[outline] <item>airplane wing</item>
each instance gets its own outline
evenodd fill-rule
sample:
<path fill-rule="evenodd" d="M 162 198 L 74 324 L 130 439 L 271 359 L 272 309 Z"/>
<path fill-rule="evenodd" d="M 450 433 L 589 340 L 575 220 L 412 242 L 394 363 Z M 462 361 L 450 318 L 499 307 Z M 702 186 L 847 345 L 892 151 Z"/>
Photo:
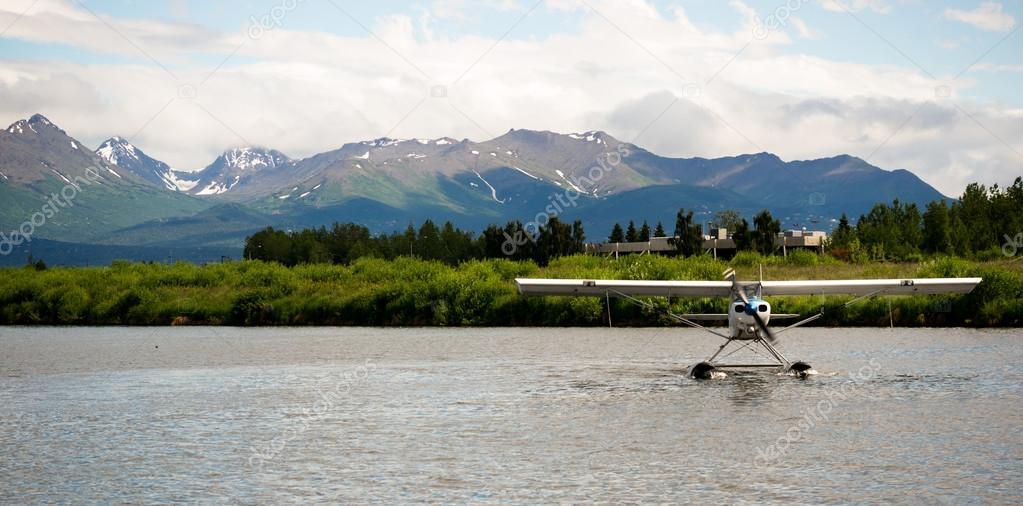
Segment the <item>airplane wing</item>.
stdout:
<path fill-rule="evenodd" d="M 728 281 L 650 281 L 517 278 L 516 283 L 520 293 L 526 295 L 602 296 L 608 293 L 615 295 L 677 297 L 727 297 L 731 295 L 732 283 Z M 811 295 L 910 295 L 933 294 L 958 294 L 969 293 L 983 278 L 925 278 L 921 279 L 824 280 L 786 281 L 763 281 L 762 296 Z"/>
<path fill-rule="evenodd" d="M 728 297 L 731 293 L 732 283 L 728 281 L 642 281 L 618 280 L 552 279 L 519 278 L 515 280 L 520 293 L 526 295 L 603 296 L 608 292 L 612 295 L 621 294 L 633 296 L 692 297 Z"/>
<path fill-rule="evenodd" d="M 816 280 L 794 281 L 762 281 L 762 296 L 813 295 L 850 295 L 861 296 L 874 294 L 879 295 L 957 294 L 969 293 L 983 278 L 926 278 L 922 279 L 883 279 L 861 280 Z"/>

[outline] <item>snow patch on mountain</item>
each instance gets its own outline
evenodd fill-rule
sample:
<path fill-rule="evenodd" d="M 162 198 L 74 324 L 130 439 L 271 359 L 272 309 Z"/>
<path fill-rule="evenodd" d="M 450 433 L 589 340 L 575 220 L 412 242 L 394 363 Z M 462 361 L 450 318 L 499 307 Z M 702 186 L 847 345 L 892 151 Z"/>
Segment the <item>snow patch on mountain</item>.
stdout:
<path fill-rule="evenodd" d="M 477 176 L 491 191 L 492 197 L 495 201 L 504 205 L 504 201 L 498 198 L 496 190 L 479 172 L 474 170 L 474 172 Z"/>
<path fill-rule="evenodd" d="M 194 188 L 199 184 L 198 179 L 194 180 L 182 179 L 178 177 L 174 170 L 160 175 L 162 180 L 167 188 L 167 189 L 185 192 L 191 191 Z"/>
<path fill-rule="evenodd" d="M 535 180 L 542 180 L 538 177 L 533 175 L 518 167 L 514 166 L 510 167 L 518 171 Z"/>
<path fill-rule="evenodd" d="M 229 151 L 224 154 L 224 160 L 229 167 L 236 168 L 242 170 L 252 170 L 262 168 L 275 168 L 287 160 L 273 152 L 251 147 L 235 148 Z"/>
<path fill-rule="evenodd" d="M 569 180 L 561 170 L 555 170 L 556 174 L 567 182 L 572 188 L 581 193 L 587 193 L 581 189 L 577 186 L 570 180 Z"/>
<path fill-rule="evenodd" d="M 568 137 L 577 140 L 583 140 L 589 142 L 595 142 L 599 144 L 603 144 L 603 140 L 598 137 L 597 132 L 591 132 L 585 132 L 581 134 L 577 133 L 566 134 Z"/>
<path fill-rule="evenodd" d="M 230 189 L 225 184 L 216 182 L 212 182 L 206 187 L 202 190 L 197 193 L 197 195 L 205 196 L 210 195 L 215 195 L 227 192 Z"/>

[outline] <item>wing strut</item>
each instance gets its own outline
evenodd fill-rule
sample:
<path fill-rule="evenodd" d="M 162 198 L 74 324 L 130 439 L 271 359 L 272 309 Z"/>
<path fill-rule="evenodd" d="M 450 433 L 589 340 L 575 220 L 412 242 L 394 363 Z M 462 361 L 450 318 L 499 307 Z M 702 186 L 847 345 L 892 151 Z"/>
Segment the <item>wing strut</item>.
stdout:
<path fill-rule="evenodd" d="M 612 322 L 611 310 L 611 306 L 609 298 L 609 295 L 607 291 L 605 291 L 605 295 L 607 307 L 608 315 L 608 320 L 609 328 L 613 327 Z"/>
<path fill-rule="evenodd" d="M 786 331 L 812 322 L 823 317 L 824 313 L 823 309 L 817 314 L 800 321 L 776 331 L 775 332 L 776 335 Z M 871 298 L 885 291 L 885 289 L 880 289 L 858 297 L 846 303 L 841 306 L 844 308 L 868 298 Z"/>
<path fill-rule="evenodd" d="M 730 340 L 730 337 L 722 333 L 717 332 L 683 317 L 668 310 L 667 309 L 666 314 L 673 319 L 691 327 L 699 329 L 726 339 Z M 613 289 L 607 289 L 605 292 L 606 297 L 611 292 L 615 293 L 617 297 L 624 298 L 636 304 L 648 309 L 657 309 L 650 303 Z M 610 313 L 610 304 L 609 306 L 609 315 Z"/>

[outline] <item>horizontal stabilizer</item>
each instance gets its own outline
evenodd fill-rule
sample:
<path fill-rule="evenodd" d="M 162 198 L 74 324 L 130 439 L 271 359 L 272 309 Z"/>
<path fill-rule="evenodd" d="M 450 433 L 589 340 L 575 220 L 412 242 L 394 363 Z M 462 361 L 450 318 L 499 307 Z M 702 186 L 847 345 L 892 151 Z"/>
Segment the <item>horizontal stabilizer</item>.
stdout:
<path fill-rule="evenodd" d="M 717 321 L 728 320 L 729 316 L 728 314 L 681 314 L 680 317 L 693 321 Z"/>
<path fill-rule="evenodd" d="M 619 280 L 550 279 L 517 278 L 516 282 L 520 293 L 527 295 L 603 296 L 606 294 L 613 295 L 678 297 L 728 297 L 731 293 L 732 283 L 727 281 L 643 281 Z"/>

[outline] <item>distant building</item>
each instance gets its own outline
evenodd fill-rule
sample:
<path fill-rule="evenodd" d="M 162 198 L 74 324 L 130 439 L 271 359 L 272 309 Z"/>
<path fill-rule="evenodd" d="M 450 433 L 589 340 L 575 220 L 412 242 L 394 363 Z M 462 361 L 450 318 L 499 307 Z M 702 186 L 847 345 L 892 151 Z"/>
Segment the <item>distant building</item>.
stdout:
<path fill-rule="evenodd" d="M 597 243 L 586 244 L 586 253 L 609 255 L 655 253 L 669 253 L 675 251 L 675 247 L 671 243 L 672 237 L 651 237 L 649 241 L 643 242 Z M 811 249 L 822 254 L 827 237 L 827 232 L 819 231 L 789 230 L 778 234 L 776 238 L 776 245 L 786 257 L 790 249 Z M 724 256 L 729 257 L 734 255 L 736 251 L 735 243 L 727 229 L 719 228 L 713 228 L 708 235 L 704 236 L 703 250 L 713 253 L 713 257 Z"/>

